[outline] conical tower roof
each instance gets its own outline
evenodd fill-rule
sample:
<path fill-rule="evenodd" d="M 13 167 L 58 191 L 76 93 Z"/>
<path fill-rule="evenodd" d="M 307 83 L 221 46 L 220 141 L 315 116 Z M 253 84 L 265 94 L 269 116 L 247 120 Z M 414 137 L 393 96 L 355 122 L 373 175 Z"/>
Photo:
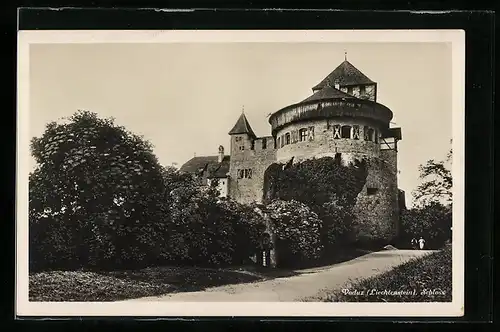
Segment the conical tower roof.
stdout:
<path fill-rule="evenodd" d="M 375 83 L 349 62 L 350 61 L 345 60 L 336 68 L 324 79 L 312 89 L 315 90 L 319 90 L 328 85 L 333 85 L 337 83 L 341 85 L 352 85 L 373 84 Z"/>
<path fill-rule="evenodd" d="M 253 137 L 257 137 L 256 136 L 251 127 L 244 113 L 242 113 L 233 128 L 229 131 L 229 135 L 238 134 L 242 134 L 246 133 Z"/>

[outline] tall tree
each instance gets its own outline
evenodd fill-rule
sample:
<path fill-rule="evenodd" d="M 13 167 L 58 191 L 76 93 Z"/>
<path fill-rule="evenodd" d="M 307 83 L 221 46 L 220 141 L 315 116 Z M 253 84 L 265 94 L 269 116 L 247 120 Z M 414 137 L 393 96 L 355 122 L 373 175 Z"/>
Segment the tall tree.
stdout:
<path fill-rule="evenodd" d="M 39 165 L 30 176 L 30 227 L 32 260 L 50 265 L 77 266 L 97 265 L 104 266 L 133 264 L 146 260 L 148 253 L 153 251 L 151 246 L 164 230 L 167 210 L 163 203 L 166 192 L 161 166 L 153 153 L 151 143 L 115 124 L 113 119 L 101 119 L 95 113 L 79 111 L 62 123 L 49 122 L 43 135 L 32 139 L 31 152 Z M 50 257 L 50 262 L 45 261 Z"/>
<path fill-rule="evenodd" d="M 424 164 L 419 166 L 420 178 L 422 182 L 413 193 L 414 198 L 417 205 L 425 205 L 434 202 L 440 202 L 444 204 L 451 204 L 452 200 L 452 187 L 453 181 L 451 172 L 452 154 L 451 148 L 444 160 L 437 160 L 431 159 Z"/>

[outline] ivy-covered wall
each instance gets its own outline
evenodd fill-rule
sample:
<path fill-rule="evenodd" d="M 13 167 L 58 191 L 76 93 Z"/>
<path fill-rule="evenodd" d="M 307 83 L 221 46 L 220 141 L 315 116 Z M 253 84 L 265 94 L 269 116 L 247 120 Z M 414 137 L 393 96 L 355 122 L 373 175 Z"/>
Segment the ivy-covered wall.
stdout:
<path fill-rule="evenodd" d="M 390 241 L 397 233 L 398 218 L 399 214 L 397 180 L 395 171 L 391 165 L 382 159 L 365 157 L 361 159 L 354 159 L 350 162 L 342 161 L 342 156 L 338 154 L 336 158 L 328 157 L 309 159 L 295 163 L 275 163 L 268 167 L 264 175 L 264 192 L 263 201 L 267 203 L 277 199 L 284 200 L 296 200 L 305 204 L 317 213 L 322 219 L 330 219 L 325 224 L 332 228 L 323 235 L 336 243 L 357 242 Z"/>

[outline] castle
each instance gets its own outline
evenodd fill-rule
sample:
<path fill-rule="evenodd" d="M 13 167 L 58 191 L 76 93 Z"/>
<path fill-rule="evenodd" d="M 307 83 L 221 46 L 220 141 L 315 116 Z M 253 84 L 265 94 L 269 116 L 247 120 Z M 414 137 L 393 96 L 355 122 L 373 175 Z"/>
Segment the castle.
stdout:
<path fill-rule="evenodd" d="M 398 141 L 402 139 L 401 128 L 391 128 L 390 124 L 393 114 L 389 108 L 377 102 L 377 84 L 352 65 L 346 59 L 318 84 L 312 88 L 313 94 L 301 102 L 287 106 L 270 115 L 271 136 L 257 137 L 243 112 L 230 132 L 230 150 L 228 156 L 221 145 L 216 156 L 197 156 L 185 163 L 179 170 L 198 174 L 208 185 L 212 179 L 217 178 L 220 195 L 230 197 L 241 203 L 261 202 L 264 194 L 264 173 L 271 164 L 276 163 L 298 162 L 305 159 L 318 158 L 328 156 L 340 158 L 345 163 L 358 159 L 368 160 L 368 174 L 364 188 L 358 195 L 354 211 L 358 224 L 363 226 L 358 228 L 358 236 L 362 238 L 392 239 L 399 234 L 399 212 L 404 203 L 404 192 L 398 189 L 397 179 L 398 169 L 397 163 Z"/>

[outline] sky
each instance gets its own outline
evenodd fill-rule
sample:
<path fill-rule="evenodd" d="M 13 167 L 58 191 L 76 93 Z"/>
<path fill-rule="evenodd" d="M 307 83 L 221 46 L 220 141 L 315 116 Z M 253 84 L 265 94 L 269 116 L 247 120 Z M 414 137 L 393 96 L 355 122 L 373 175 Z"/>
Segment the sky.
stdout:
<path fill-rule="evenodd" d="M 71 115 L 79 109 L 91 111 L 104 118 L 114 117 L 116 122 L 153 143 L 155 153 L 163 165 L 182 164 L 194 156 L 216 155 L 220 144 L 229 152 L 229 132 L 243 110 L 258 137 L 270 135 L 269 114 L 312 95 L 312 87 L 318 83 L 342 62 L 347 51 L 347 60 L 378 84 L 377 101 L 390 108 L 394 114 L 393 125 L 402 128 L 402 140 L 399 144 L 399 187 L 406 192 L 407 205 L 411 205 L 411 193 L 420 183 L 418 166 L 430 159 L 444 159 L 451 146 L 452 126 L 451 44 L 442 43 L 232 43 L 80 44 L 31 44 L 30 49 L 30 137 L 38 137 L 43 134 L 46 124 Z M 31 169 L 35 168 L 35 161 L 31 159 Z"/>

